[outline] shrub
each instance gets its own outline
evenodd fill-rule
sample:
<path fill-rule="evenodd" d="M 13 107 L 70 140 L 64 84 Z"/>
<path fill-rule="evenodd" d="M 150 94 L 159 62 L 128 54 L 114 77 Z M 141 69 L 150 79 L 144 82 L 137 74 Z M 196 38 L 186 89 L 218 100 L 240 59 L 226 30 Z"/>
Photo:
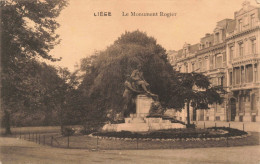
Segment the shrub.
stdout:
<path fill-rule="evenodd" d="M 63 136 L 72 136 L 75 132 L 76 131 L 71 128 L 65 127 L 67 128 L 63 128 L 62 133 Z"/>
<path fill-rule="evenodd" d="M 186 128 L 190 128 L 195 129 L 196 125 L 194 124 L 188 124 L 187 123 Z"/>

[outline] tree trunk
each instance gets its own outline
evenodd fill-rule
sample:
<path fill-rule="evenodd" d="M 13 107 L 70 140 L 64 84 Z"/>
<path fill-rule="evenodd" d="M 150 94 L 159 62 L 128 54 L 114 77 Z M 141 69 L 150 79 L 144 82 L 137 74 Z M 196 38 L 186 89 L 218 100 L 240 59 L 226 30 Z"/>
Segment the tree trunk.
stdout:
<path fill-rule="evenodd" d="M 189 109 L 190 101 L 188 101 L 187 104 L 187 124 L 189 128 L 190 122 L 190 113 Z"/>
<path fill-rule="evenodd" d="M 197 117 L 196 108 L 193 108 L 193 121 L 197 121 Z"/>
<path fill-rule="evenodd" d="M 11 134 L 10 121 L 10 113 L 6 110 L 4 110 L 4 115 L 3 122 L 5 129 L 5 133 L 6 135 L 10 135 Z"/>
<path fill-rule="evenodd" d="M 59 114 L 60 119 L 59 117 L 60 121 L 60 128 L 61 134 L 63 132 L 64 128 L 63 118 L 63 114 L 62 111 L 63 113 L 62 108 L 61 106 L 59 110 L 60 116 Z"/>

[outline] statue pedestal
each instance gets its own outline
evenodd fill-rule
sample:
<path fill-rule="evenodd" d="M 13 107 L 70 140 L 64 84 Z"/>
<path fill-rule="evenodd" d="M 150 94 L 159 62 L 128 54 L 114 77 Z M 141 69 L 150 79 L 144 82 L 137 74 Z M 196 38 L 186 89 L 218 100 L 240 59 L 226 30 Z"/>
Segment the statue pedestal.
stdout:
<path fill-rule="evenodd" d="M 153 101 L 153 99 L 149 97 L 148 97 L 145 95 L 139 95 L 137 96 L 136 105 L 136 113 L 137 117 L 145 117 L 149 115 L 150 108 Z"/>
<path fill-rule="evenodd" d="M 102 131 L 123 131 L 140 132 L 144 132 L 157 130 L 168 129 L 181 128 L 185 128 L 186 126 L 179 123 L 173 123 L 172 124 L 170 120 L 164 120 L 161 118 L 147 118 L 145 117 L 149 115 L 150 108 L 152 104 L 153 100 L 153 99 L 145 95 L 139 95 L 137 96 L 136 105 L 136 114 L 130 114 L 130 117 L 126 118 L 125 119 L 125 123 L 117 124 L 107 124 L 103 127 Z"/>

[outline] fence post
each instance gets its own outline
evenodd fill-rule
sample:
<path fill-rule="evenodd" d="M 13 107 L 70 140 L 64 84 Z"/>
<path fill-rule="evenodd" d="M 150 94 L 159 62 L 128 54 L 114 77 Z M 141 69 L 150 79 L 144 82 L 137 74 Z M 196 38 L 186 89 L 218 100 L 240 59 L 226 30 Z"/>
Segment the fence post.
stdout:
<path fill-rule="evenodd" d="M 69 135 L 68 134 L 68 139 L 67 148 L 69 148 L 69 141 L 70 143 L 69 139 Z"/>
<path fill-rule="evenodd" d="M 36 144 L 38 141 L 38 137 L 36 132 Z"/>
<path fill-rule="evenodd" d="M 229 147 L 228 138 L 228 134 L 226 139 L 227 143 L 226 141 L 227 147 Z"/>
<path fill-rule="evenodd" d="M 97 150 L 98 148 L 98 135 L 97 137 Z"/>
<path fill-rule="evenodd" d="M 137 150 L 138 148 L 138 137 L 136 137 L 137 145 Z"/>

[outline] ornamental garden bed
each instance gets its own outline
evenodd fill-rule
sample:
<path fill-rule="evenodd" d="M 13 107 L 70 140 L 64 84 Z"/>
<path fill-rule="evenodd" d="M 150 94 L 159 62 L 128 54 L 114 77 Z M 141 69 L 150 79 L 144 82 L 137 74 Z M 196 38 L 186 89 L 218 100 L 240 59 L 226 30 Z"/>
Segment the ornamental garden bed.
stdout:
<path fill-rule="evenodd" d="M 92 134 L 92 136 L 97 136 L 103 138 L 107 138 L 111 139 L 112 138 L 121 139 L 125 138 L 126 139 L 139 139 L 150 140 L 155 139 L 168 140 L 173 139 L 178 140 L 185 140 L 212 139 L 219 139 L 217 138 L 226 139 L 227 137 L 232 138 L 237 138 L 246 137 L 247 133 L 243 131 L 236 129 L 225 127 L 210 127 L 212 128 L 202 129 L 178 129 L 162 130 L 143 133 L 138 133 L 126 131 L 116 132 L 97 132 Z"/>

